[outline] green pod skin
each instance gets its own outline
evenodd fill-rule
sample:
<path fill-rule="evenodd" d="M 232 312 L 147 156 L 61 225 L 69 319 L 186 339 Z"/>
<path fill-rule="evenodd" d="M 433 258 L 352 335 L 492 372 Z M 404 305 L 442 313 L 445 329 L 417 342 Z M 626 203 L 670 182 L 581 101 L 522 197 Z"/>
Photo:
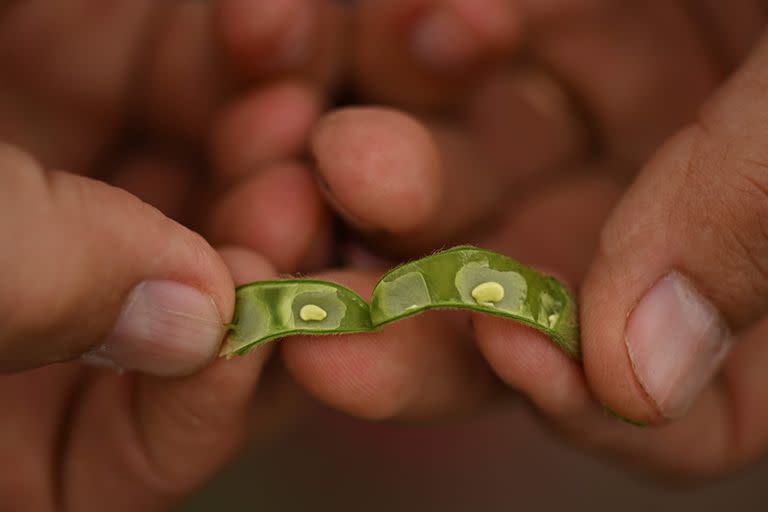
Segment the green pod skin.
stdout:
<path fill-rule="evenodd" d="M 402 265 L 386 273 L 375 287 L 370 306 L 357 294 L 337 283 L 309 280 L 289 280 L 257 282 L 237 287 L 235 315 L 221 354 L 227 357 L 244 354 L 254 347 L 276 338 L 299 334 L 336 334 L 372 331 L 390 322 L 436 308 L 460 308 L 509 318 L 530 326 L 546 334 L 570 357 L 580 360 L 580 345 L 575 302 L 569 291 L 555 279 L 533 270 L 506 256 L 471 246 L 460 246 Z"/>
<path fill-rule="evenodd" d="M 577 312 L 574 299 L 568 290 L 554 278 L 542 274 L 510 258 L 494 252 L 470 246 L 460 246 L 399 266 L 384 275 L 374 289 L 370 307 L 372 324 L 376 327 L 431 309 L 442 308 L 460 308 L 509 318 L 530 326 L 546 334 L 571 358 L 580 359 L 580 348 Z"/>
<path fill-rule="evenodd" d="M 357 294 L 345 287 L 335 283 L 315 280 L 294 279 L 290 280 L 262 281 L 243 285 L 237 288 L 234 317 L 228 335 L 221 352 L 221 356 L 243 355 L 253 348 L 272 339 L 301 334 L 336 334 L 373 331 L 370 319 L 369 305 Z M 325 318 L 302 318 L 302 308 L 314 306 L 326 314 Z"/>

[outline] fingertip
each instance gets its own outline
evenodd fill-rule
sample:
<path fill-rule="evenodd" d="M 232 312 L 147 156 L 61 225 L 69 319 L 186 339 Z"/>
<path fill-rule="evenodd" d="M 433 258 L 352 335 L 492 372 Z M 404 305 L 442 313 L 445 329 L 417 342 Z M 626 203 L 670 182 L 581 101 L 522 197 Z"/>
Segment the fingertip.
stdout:
<path fill-rule="evenodd" d="M 382 420 L 394 418 L 404 407 L 404 397 L 408 397 L 408 390 L 404 387 L 409 381 L 403 374 L 403 368 L 390 358 L 381 356 L 380 334 L 351 334 L 318 338 L 298 337 L 286 340 L 281 347 L 281 353 L 285 366 L 297 381 L 314 396 L 323 402 L 345 413 L 369 420 Z"/>
<path fill-rule="evenodd" d="M 40 175 L 41 164 L 29 153 L 12 144 L 0 141 L 0 169 L 18 169 L 24 172 L 15 173 L 11 174 L 6 172 L 7 176 L 22 178 L 32 175 Z M 5 189 L 10 190 L 10 186 Z"/>
<path fill-rule="evenodd" d="M 278 273 L 273 264 L 264 255 L 242 246 L 229 245 L 216 248 L 231 274 L 236 287 L 241 285 L 256 281 L 277 279 Z M 256 371 L 260 373 L 263 365 L 273 350 L 273 346 L 269 344 L 256 347 L 244 356 L 239 356 L 230 361 L 225 361 L 226 368 L 216 371 L 241 372 Z M 252 377 L 249 382 L 253 381 Z"/>
<path fill-rule="evenodd" d="M 409 384 L 407 362 L 401 358 L 391 357 L 398 354 L 382 338 L 382 333 L 361 333 L 355 334 L 315 337 L 299 336 L 282 341 L 280 346 L 282 359 L 287 369 L 300 385 L 321 401 L 346 413 L 370 420 L 381 420 L 394 417 L 403 407 L 409 390 L 405 388 Z M 321 278 L 341 283 L 364 297 L 369 297 L 378 276 L 372 272 L 333 272 L 325 274 Z"/>
<path fill-rule="evenodd" d="M 98 347 L 85 354 L 82 358 L 83 362 L 94 364 L 104 363 L 122 369 L 139 371 L 146 374 L 165 377 L 190 375 L 208 365 L 214 358 L 226 331 L 222 314 L 212 297 L 191 286 L 170 281 L 154 280 L 141 283 L 135 287 L 127 297 L 123 308 L 112 330 Z"/>
<path fill-rule="evenodd" d="M 298 156 L 307 141 L 312 126 L 320 113 L 320 99 L 317 92 L 308 86 L 297 82 L 281 82 L 256 91 L 239 100 L 227 109 L 215 123 L 212 133 L 212 149 L 214 166 L 222 181 L 233 181 L 253 173 L 268 163 Z"/>
<path fill-rule="evenodd" d="M 624 359 L 628 360 L 626 371 L 630 373 L 637 389 L 633 395 L 625 397 L 622 412 L 629 418 L 658 423 L 665 421 L 677 420 L 685 416 L 722 366 L 733 345 L 733 337 L 727 324 L 712 302 L 701 293 L 690 280 L 675 270 L 663 276 L 644 292 L 627 316 L 623 338 Z M 605 387 L 606 382 L 597 380 L 605 375 L 596 372 L 595 382 Z M 608 357 L 617 356 L 606 349 Z"/>
<path fill-rule="evenodd" d="M 621 282 L 628 282 L 629 275 L 607 275 L 603 258 L 599 255 L 592 263 L 580 292 L 580 310 L 583 365 L 588 384 L 597 401 L 619 416 L 638 422 L 650 425 L 656 425 L 665 422 L 663 416 L 643 388 L 634 373 L 625 337 L 625 331 L 632 304 L 616 287 Z"/>
<path fill-rule="evenodd" d="M 516 46 L 521 37 L 520 21 L 507 0 L 456 0 L 449 2 L 436 2 L 432 0 L 364 1 L 356 8 L 356 13 L 352 66 L 353 74 L 365 96 L 391 104 L 421 110 L 434 110 L 456 105 L 470 85 L 488 68 L 503 60 Z"/>
<path fill-rule="evenodd" d="M 681 419 L 716 373 L 730 345 L 722 315 L 723 307 L 736 308 L 740 299 L 754 289 L 754 282 L 745 287 L 739 280 L 747 275 L 731 272 L 727 286 L 711 285 L 723 279 L 723 268 L 734 269 L 727 262 L 733 248 L 719 254 L 718 221 L 707 225 L 707 229 L 695 229 L 702 219 L 716 219 L 715 209 L 733 199 L 728 193 L 739 188 L 711 181 L 719 170 L 728 168 L 726 158 L 719 167 L 697 160 L 702 147 L 715 152 L 719 150 L 717 140 L 702 139 L 710 132 L 694 125 L 680 132 L 663 146 L 640 174 L 604 224 L 600 235 L 598 249 L 586 275 L 580 295 L 584 364 L 590 387 L 599 401 L 624 417 L 651 425 Z M 694 269 L 699 271 L 697 285 L 686 276 Z M 742 196 L 736 211 L 749 211 Z M 729 215 L 730 222 L 739 217 Z M 720 294 L 720 302 L 712 300 Z M 710 285 L 699 290 L 698 285 Z"/>
<path fill-rule="evenodd" d="M 311 146 L 321 175 L 336 205 L 352 223 L 373 230 L 382 230 L 394 233 L 406 233 L 425 225 L 436 216 L 442 190 L 442 175 L 439 155 L 431 136 L 421 124 L 403 113 L 383 108 L 349 108 L 328 115 L 321 119 L 312 137 Z"/>
<path fill-rule="evenodd" d="M 224 52 L 232 61 L 240 72 L 248 77 L 257 76 L 273 70 L 299 66 L 308 60 L 316 27 L 317 9 L 316 3 L 305 0 L 285 0 L 278 2 L 268 2 L 249 0 L 219 0 L 217 4 L 216 27 L 221 38 Z"/>
<path fill-rule="evenodd" d="M 548 416 L 563 420 L 571 420 L 591 411 L 593 405 L 579 365 L 571 359 L 547 336 L 531 328 L 510 320 L 494 316 L 473 313 L 472 322 L 478 345 L 492 369 L 507 385 L 529 397 L 536 407 Z"/>
<path fill-rule="evenodd" d="M 414 57 L 432 71 L 456 73 L 474 67 L 498 54 L 511 50 L 521 34 L 520 21 L 514 15 L 511 3 L 501 0 L 456 0 L 435 5 L 418 21 L 412 34 L 411 47 Z"/>
<path fill-rule="evenodd" d="M 521 40 L 523 33 L 522 17 L 520 11 L 515 9 L 514 5 L 504 0 L 453 0 L 453 6 L 457 13 L 462 16 L 470 27 L 474 29 L 490 51 L 510 50 L 515 43 Z"/>
<path fill-rule="evenodd" d="M 223 260 L 215 249 L 210 245 L 209 241 L 197 232 L 189 231 L 188 251 L 192 254 L 184 264 L 194 266 L 194 270 L 187 270 L 191 273 L 196 272 L 201 273 L 207 282 L 202 281 L 191 283 L 210 295 L 219 312 L 220 319 L 230 318 L 234 309 L 234 285 L 230 274 Z M 180 261 L 179 265 L 183 266 Z"/>
<path fill-rule="evenodd" d="M 277 278 L 278 273 L 274 266 L 265 256 L 257 252 L 241 246 L 224 246 L 216 248 L 232 275 L 235 285 L 238 286 L 256 281 L 268 280 Z M 242 368 L 246 371 L 255 369 L 260 372 L 264 363 L 273 351 L 273 346 L 270 344 L 257 347 L 244 356 L 240 356 L 231 361 L 227 361 L 228 371 L 234 371 L 238 368 Z"/>
<path fill-rule="evenodd" d="M 281 272 L 296 272 L 323 264 L 329 258 L 331 237 L 330 220 L 314 178 L 304 166 L 291 163 L 281 163 L 268 167 L 236 187 L 224 197 L 215 209 L 209 228 L 210 235 L 216 243 L 240 245 L 254 250 L 264 255 Z"/>
<path fill-rule="evenodd" d="M 98 346 L 99 355 L 124 368 L 140 370 L 160 375 L 188 373 L 207 363 L 223 337 L 223 319 L 231 317 L 234 301 L 233 284 L 224 263 L 210 245 L 198 234 L 173 221 L 126 191 L 101 182 L 62 172 L 46 172 L 20 153 L 0 151 L 0 158 L 10 163 L 0 174 L 8 211 L 25 211 L 1 226 L 8 239 L 17 240 L 9 261 L 14 269 L 0 302 L 8 318 L 2 341 L 8 340 L 3 359 L 8 364 L 24 368 L 75 358 Z"/>
<path fill-rule="evenodd" d="M 255 281 L 266 280 L 271 279 L 277 276 L 277 271 L 270 261 L 263 255 L 255 251 L 239 246 L 224 246 L 217 249 L 222 259 L 227 266 L 232 276 L 236 286 Z"/>

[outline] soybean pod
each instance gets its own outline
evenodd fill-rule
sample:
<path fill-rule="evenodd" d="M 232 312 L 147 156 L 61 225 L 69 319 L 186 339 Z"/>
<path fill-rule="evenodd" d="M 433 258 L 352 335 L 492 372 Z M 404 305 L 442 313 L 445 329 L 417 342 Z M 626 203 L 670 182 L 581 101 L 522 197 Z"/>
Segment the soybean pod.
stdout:
<path fill-rule="evenodd" d="M 321 281 L 299 280 L 269 281 L 253 283 L 239 287 L 236 292 L 235 316 L 222 355 L 243 354 L 253 347 L 276 338 L 296 334 L 335 334 L 376 330 L 388 323 L 432 309 L 443 308 L 460 308 L 509 318 L 530 326 L 546 334 L 569 356 L 575 359 L 580 358 L 579 334 L 575 301 L 567 288 L 552 277 L 546 276 L 506 256 L 490 251 L 470 246 L 459 246 L 404 264 L 387 272 L 375 286 L 370 305 L 352 291 L 338 284 Z"/>
<path fill-rule="evenodd" d="M 292 279 L 290 280 L 262 281 L 239 286 L 236 290 L 236 300 L 233 321 L 222 351 L 223 356 L 241 355 L 258 345 L 276 338 L 300 334 L 335 334 L 372 331 L 369 304 L 350 289 L 335 283 L 315 280 Z"/>
<path fill-rule="evenodd" d="M 374 289 L 370 308 L 372 323 L 375 327 L 431 309 L 440 308 L 461 308 L 510 318 L 528 325 L 546 334 L 571 357 L 579 358 L 579 340 L 575 302 L 566 288 L 555 279 L 544 275 L 508 257 L 490 251 L 468 246 L 460 246 L 399 266 L 384 275 Z"/>

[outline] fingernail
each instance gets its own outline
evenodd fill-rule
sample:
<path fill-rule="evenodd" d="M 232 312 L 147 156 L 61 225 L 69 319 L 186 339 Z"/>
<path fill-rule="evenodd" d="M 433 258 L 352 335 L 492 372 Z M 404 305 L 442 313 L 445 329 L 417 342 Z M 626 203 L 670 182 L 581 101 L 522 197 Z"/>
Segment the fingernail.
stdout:
<path fill-rule="evenodd" d="M 625 341 L 636 378 L 662 415 L 670 420 L 683 416 L 720 367 L 732 344 L 729 330 L 724 320 L 714 305 L 697 291 L 691 282 L 678 272 L 672 272 L 662 278 L 647 292 L 629 316 L 625 334 Z"/>
<path fill-rule="evenodd" d="M 355 229 L 364 232 L 372 232 L 376 230 L 375 227 L 364 221 L 359 219 L 356 215 L 352 214 L 336 197 L 331 189 L 329 184 L 320 171 L 316 170 L 313 174 L 315 175 L 316 181 L 323 197 L 331 208 L 344 218 L 347 223 Z"/>
<path fill-rule="evenodd" d="M 455 13 L 444 8 L 438 8 L 423 18 L 416 27 L 412 37 L 412 49 L 415 56 L 425 64 L 439 71 L 457 71 L 466 67 L 471 61 L 478 49 L 474 34 L 469 26 Z"/>
<path fill-rule="evenodd" d="M 101 345 L 83 357 L 83 362 L 104 366 L 111 366 L 161 376 L 183 375 L 191 373 L 203 366 L 214 357 L 226 331 L 213 298 L 192 287 L 170 281 L 146 281 L 136 286 L 130 293 L 111 333 Z"/>
<path fill-rule="evenodd" d="M 309 5 L 299 7 L 285 28 L 285 32 L 281 36 L 283 39 L 274 56 L 274 62 L 283 67 L 297 67 L 302 65 L 308 60 L 313 33 L 315 14 L 315 9 Z"/>

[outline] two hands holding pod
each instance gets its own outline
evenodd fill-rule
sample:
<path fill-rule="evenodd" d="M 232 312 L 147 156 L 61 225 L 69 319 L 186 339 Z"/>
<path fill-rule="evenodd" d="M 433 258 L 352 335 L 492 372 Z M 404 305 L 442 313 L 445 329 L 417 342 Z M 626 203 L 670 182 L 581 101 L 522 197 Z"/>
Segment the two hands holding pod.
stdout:
<path fill-rule="evenodd" d="M 127 510 L 164 509 L 209 478 L 251 437 L 253 421 L 278 416 L 262 371 L 267 360 L 274 361 L 273 380 L 296 382 L 316 398 L 344 412 L 364 418 L 421 420 L 470 414 L 520 392 L 569 439 L 655 470 L 686 476 L 720 475 L 762 457 L 768 448 L 766 310 L 768 294 L 768 42 L 765 11 L 747 1 L 702 10 L 715 23 L 697 27 L 700 16 L 681 16 L 677 4 L 630 5 L 596 2 L 574 14 L 523 0 L 365 1 L 343 11 L 332 2 L 224 0 L 155 6 L 153 2 L 118 2 L 107 26 L 94 20 L 92 2 L 75 0 L 54 8 L 40 0 L 0 7 L 0 236 L 5 275 L 0 292 L 0 398 L 6 420 L 0 423 L 0 454 L 20 464 L 0 477 L 0 501 L 16 510 L 101 510 L 117 502 Z M 514 257 L 560 279 L 579 292 L 582 361 L 573 360 L 540 333 L 505 318 L 464 311 L 431 312 L 391 324 L 380 332 L 288 339 L 228 361 L 216 359 L 234 310 L 234 285 L 300 272 L 344 285 L 366 298 L 389 265 L 466 242 Z M 342 71 L 363 102 L 387 105 L 320 112 Z M 355 232 L 355 244 L 334 238 L 334 214 Z M 606 413 L 605 408 L 650 427 L 641 430 Z M 42 52 L 29 41 L 45 33 L 52 46 Z M 510 66 L 525 41 L 528 60 Z M 340 251 L 348 264 L 330 269 Z M 86 49 L 100 47 L 101 63 Z M 300 159 L 309 147 L 312 165 Z"/>

